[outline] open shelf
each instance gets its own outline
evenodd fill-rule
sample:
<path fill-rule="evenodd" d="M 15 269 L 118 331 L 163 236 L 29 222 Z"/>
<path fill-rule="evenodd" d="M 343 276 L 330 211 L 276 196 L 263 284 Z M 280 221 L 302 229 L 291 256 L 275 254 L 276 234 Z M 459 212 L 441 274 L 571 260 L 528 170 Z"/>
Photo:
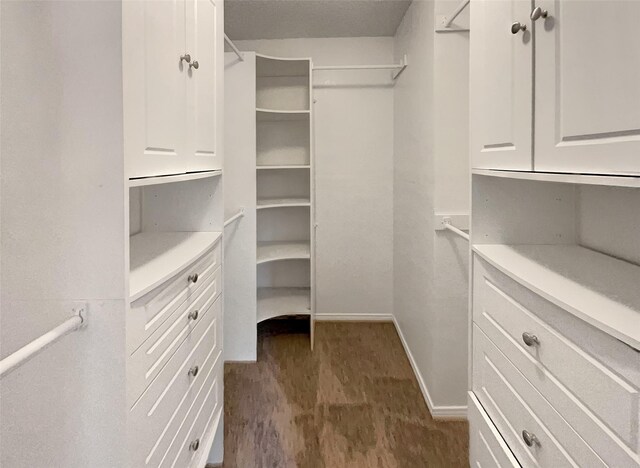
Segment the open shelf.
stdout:
<path fill-rule="evenodd" d="M 130 275 L 129 279 L 130 291 L 130 301 L 134 301 L 143 296 L 185 268 L 209 249 L 214 246 L 221 236 L 221 232 L 143 232 L 130 237 Z"/>
<path fill-rule="evenodd" d="M 258 78 L 265 77 L 276 77 L 289 76 L 308 77 L 310 73 L 310 58 L 283 58 L 270 56 L 262 54 L 256 54 L 256 74 Z"/>
<path fill-rule="evenodd" d="M 158 176 L 129 179 L 129 187 L 138 187 L 170 183 L 181 182 L 221 176 L 222 174 L 222 170 L 214 170 L 212 171 L 208 171 L 188 173 L 172 175 Z"/>
<path fill-rule="evenodd" d="M 310 206 L 310 200 L 307 198 L 270 198 L 266 199 L 257 199 L 257 210 L 264 209 L 274 208 L 289 207 L 301 207 Z"/>
<path fill-rule="evenodd" d="M 274 317 L 290 315 L 310 315 L 310 288 L 291 288 L 280 287 L 276 288 L 258 288 L 257 293 L 257 321 L 260 322 Z"/>
<path fill-rule="evenodd" d="M 257 249 L 257 264 L 259 264 L 276 261 L 299 259 L 310 259 L 310 241 L 269 241 L 267 242 L 258 242 Z"/>
<path fill-rule="evenodd" d="M 282 110 L 272 109 L 256 108 L 256 115 L 258 121 L 272 121 L 295 120 L 304 120 L 309 118 L 310 114 L 310 110 Z"/>
<path fill-rule="evenodd" d="M 472 248 L 478 255 L 508 276 L 530 289 L 550 302 L 560 307 L 636 349 L 640 349 L 640 266 L 576 245 L 476 245 Z"/>
<path fill-rule="evenodd" d="M 620 187 L 625 187 L 640 188 L 640 176 L 621 176 L 560 173 L 517 171 L 478 169 L 473 169 L 472 174 L 493 177 L 526 180 L 553 182 L 573 184 L 592 185 L 598 185 Z"/>

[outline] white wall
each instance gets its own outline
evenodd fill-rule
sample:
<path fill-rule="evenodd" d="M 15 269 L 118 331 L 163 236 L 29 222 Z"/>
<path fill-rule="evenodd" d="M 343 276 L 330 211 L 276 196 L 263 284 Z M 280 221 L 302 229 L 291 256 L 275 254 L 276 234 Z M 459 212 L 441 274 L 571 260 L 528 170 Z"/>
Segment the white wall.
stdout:
<path fill-rule="evenodd" d="M 640 265 L 640 208 L 640 189 L 598 186 L 586 186 L 577 187 L 576 228 L 578 236 L 578 244 Z"/>
<path fill-rule="evenodd" d="M 256 235 L 256 122 L 255 114 L 256 100 L 256 68 L 255 53 L 244 53 L 244 61 L 239 61 L 235 53 L 225 53 L 225 103 L 225 149 L 224 175 L 225 189 L 225 220 L 235 215 L 241 207 L 245 209 L 244 216 L 224 229 L 224 361 L 255 361 L 257 356 Z"/>
<path fill-rule="evenodd" d="M 464 33 L 435 34 L 434 29 L 434 15 L 447 14 L 455 8 L 457 1 L 440 1 L 434 2 L 417 0 L 412 3 L 396 33 L 394 51 L 396 61 L 408 53 L 410 65 L 400 77 L 395 87 L 394 120 L 394 314 L 433 416 L 452 417 L 465 415 L 467 380 L 467 297 L 468 243 L 450 233 L 435 231 L 434 213 L 469 213 L 468 126 L 468 69 L 468 35 Z"/>
<path fill-rule="evenodd" d="M 393 186 L 393 91 L 389 71 L 323 71 L 314 73 L 315 122 L 316 200 L 317 234 L 316 285 L 317 296 L 316 311 L 319 318 L 336 318 L 352 316 L 389 317 L 392 312 L 392 288 L 393 260 L 391 247 L 393 240 L 392 214 Z M 314 65 L 390 63 L 393 57 L 393 38 L 288 39 L 284 40 L 237 41 L 238 48 L 281 57 L 312 57 Z"/>
<path fill-rule="evenodd" d="M 0 380 L 0 465 L 6 467 L 41 466 L 78 468 L 124 466 L 126 441 L 125 358 L 125 269 L 124 258 L 126 231 L 123 206 L 125 197 L 123 148 L 121 43 L 121 4 L 117 2 L 1 2 L 1 132 L 2 182 L 1 271 L 0 354 L 2 358 L 72 316 L 73 301 L 88 302 L 88 326 L 65 337 Z"/>

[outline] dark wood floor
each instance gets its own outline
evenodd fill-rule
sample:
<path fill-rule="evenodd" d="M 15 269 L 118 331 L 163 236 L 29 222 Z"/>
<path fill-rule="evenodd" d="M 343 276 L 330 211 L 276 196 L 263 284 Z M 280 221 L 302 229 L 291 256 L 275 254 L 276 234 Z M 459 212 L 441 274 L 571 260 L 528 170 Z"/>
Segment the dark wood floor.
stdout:
<path fill-rule="evenodd" d="M 259 330 L 258 363 L 230 363 L 225 365 L 225 468 L 301 467 L 305 468 L 380 467 L 468 467 L 468 437 L 466 422 L 436 422 L 430 416 L 409 363 L 393 325 L 388 323 L 317 323 L 316 328 L 316 347 L 313 353 L 309 350 L 308 324 L 300 321 L 271 321 L 261 325 Z"/>

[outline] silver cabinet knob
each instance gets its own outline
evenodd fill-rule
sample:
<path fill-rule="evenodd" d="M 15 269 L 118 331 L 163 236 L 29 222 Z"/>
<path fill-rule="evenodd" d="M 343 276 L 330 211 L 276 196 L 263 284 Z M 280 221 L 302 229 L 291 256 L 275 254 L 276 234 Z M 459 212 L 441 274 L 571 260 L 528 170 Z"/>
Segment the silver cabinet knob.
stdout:
<path fill-rule="evenodd" d="M 198 61 L 192 61 L 194 62 L 189 64 L 190 69 L 192 68 L 197 70 L 199 68 L 199 64 Z"/>
<path fill-rule="evenodd" d="M 195 320 L 194 321 L 198 319 L 199 312 L 198 310 L 194 310 L 188 314 L 188 319 L 193 320 Z"/>
<path fill-rule="evenodd" d="M 539 440 L 536 435 L 526 430 L 522 430 L 522 437 L 527 446 L 531 447 L 535 446 L 539 446 L 541 445 Z"/>
<path fill-rule="evenodd" d="M 196 283 L 197 282 L 199 277 L 197 272 L 196 274 L 190 275 L 188 277 L 188 282 L 192 283 Z"/>
<path fill-rule="evenodd" d="M 196 365 L 189 369 L 188 375 L 193 377 L 197 376 L 197 375 L 199 371 L 199 367 Z"/>
<path fill-rule="evenodd" d="M 540 18 L 547 18 L 548 16 L 548 12 L 547 10 L 543 10 L 542 8 L 538 6 L 533 9 L 530 16 L 531 20 L 535 21 L 539 19 Z"/>
<path fill-rule="evenodd" d="M 516 34 L 521 31 L 526 31 L 527 27 L 525 24 L 521 24 L 520 22 L 514 22 L 511 26 L 511 32 L 512 34 Z"/>
<path fill-rule="evenodd" d="M 190 54 L 185 54 L 179 57 L 181 62 L 184 61 L 188 63 L 192 62 L 191 61 L 191 57 Z"/>
<path fill-rule="evenodd" d="M 537 336 L 533 334 L 528 332 L 524 332 L 522 335 L 522 339 L 525 344 L 530 347 L 535 346 L 539 346 L 540 342 Z"/>
<path fill-rule="evenodd" d="M 192 441 L 189 447 L 189 450 L 194 452 L 198 450 L 199 448 L 200 440 L 198 439 L 196 439 Z"/>

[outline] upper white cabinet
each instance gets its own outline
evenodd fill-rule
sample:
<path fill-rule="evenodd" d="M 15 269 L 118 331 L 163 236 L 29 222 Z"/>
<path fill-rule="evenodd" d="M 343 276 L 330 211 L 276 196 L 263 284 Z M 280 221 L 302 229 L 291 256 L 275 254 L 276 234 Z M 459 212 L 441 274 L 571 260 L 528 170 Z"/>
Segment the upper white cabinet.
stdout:
<path fill-rule="evenodd" d="M 528 25 L 531 6 L 530 0 L 487 1 L 480 0 L 472 2 L 470 55 L 471 78 L 470 101 L 471 117 L 471 133 L 470 137 L 474 168 L 501 168 L 515 170 L 532 170 L 532 159 L 531 131 L 532 125 L 532 59 L 533 43 L 530 28 L 512 33 L 512 24 L 517 21 L 524 26 Z"/>
<path fill-rule="evenodd" d="M 216 5 L 210 0 L 168 0 L 164 1 L 137 1 L 123 2 L 123 66 L 125 150 L 129 178 L 156 176 L 216 169 L 220 167 L 216 151 Z"/>
<path fill-rule="evenodd" d="M 640 174 L 640 39 L 635 28 L 640 18 L 640 1 L 571 1 L 543 0 L 535 3 L 547 16 L 534 22 L 536 47 L 535 62 L 535 169 L 541 171 L 600 173 Z"/>
<path fill-rule="evenodd" d="M 471 48 L 471 150 L 474 168 L 552 172 L 616 174 L 640 175 L 640 43 L 633 29 L 640 15 L 640 2 L 622 1 L 493 0 L 472 0 Z"/>
<path fill-rule="evenodd" d="M 192 55 L 192 66 L 188 72 L 187 101 L 188 105 L 187 122 L 187 172 L 200 171 L 221 168 L 216 150 L 216 106 L 217 74 L 216 57 L 218 44 L 216 44 L 217 26 L 217 15 L 215 2 L 208 0 L 194 0 L 187 3 L 187 24 L 194 24 L 193 28 L 187 28 L 187 49 Z"/>

